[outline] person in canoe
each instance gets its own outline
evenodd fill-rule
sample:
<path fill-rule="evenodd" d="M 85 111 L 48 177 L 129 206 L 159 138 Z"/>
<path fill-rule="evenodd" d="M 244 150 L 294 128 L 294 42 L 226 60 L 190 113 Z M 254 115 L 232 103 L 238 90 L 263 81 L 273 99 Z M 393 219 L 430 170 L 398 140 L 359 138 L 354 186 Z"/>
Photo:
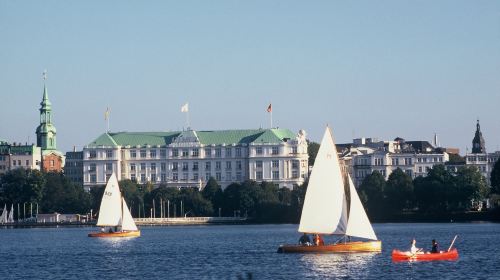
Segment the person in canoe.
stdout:
<path fill-rule="evenodd" d="M 438 243 L 437 243 L 435 239 L 433 239 L 432 242 L 432 247 L 430 253 L 439 253 Z"/>
<path fill-rule="evenodd" d="M 418 253 L 422 250 L 421 248 L 417 248 L 416 245 L 416 241 L 414 238 L 411 243 L 410 253 L 413 255 L 417 254 Z"/>
<path fill-rule="evenodd" d="M 322 237 L 320 236 L 322 235 L 316 234 L 315 233 L 313 240 L 313 241 L 316 246 L 320 246 L 324 245 L 324 241 Z"/>
<path fill-rule="evenodd" d="M 311 245 L 311 241 L 309 235 L 306 234 L 308 233 L 304 233 L 300 238 L 299 240 L 299 244 L 302 245 L 307 246 Z"/>

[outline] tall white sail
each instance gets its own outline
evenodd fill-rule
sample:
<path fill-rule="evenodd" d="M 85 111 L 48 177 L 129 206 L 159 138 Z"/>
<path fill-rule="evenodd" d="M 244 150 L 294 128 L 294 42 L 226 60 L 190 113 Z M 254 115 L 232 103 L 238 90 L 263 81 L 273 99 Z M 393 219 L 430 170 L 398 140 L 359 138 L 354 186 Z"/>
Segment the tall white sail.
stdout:
<path fill-rule="evenodd" d="M 121 205 L 121 194 L 118 183 L 116 175 L 113 173 L 108 182 L 105 188 L 100 206 L 99 215 L 97 223 L 97 226 L 117 226 L 121 225 L 122 212 Z"/>
<path fill-rule="evenodd" d="M 343 179 L 336 149 L 332 134 L 329 127 L 327 127 L 324 134 L 313 168 L 309 181 L 301 217 L 299 232 L 326 234 L 345 234 L 347 222 L 347 217 L 346 204 Z"/>
<path fill-rule="evenodd" d="M 8 217 L 7 222 L 12 223 L 14 222 L 14 217 L 13 219 L 14 213 L 14 206 L 12 203 L 11 207 L 11 211 L 9 213 Z"/>
<path fill-rule="evenodd" d="M 378 240 L 376 236 L 366 213 L 361 202 L 351 178 L 347 174 L 349 183 L 350 197 L 350 204 L 349 217 L 347 225 L 346 235 L 374 240 Z"/>
<path fill-rule="evenodd" d="M 129 210 L 125 200 L 122 198 L 123 217 L 122 224 L 122 230 L 129 231 L 137 231 L 138 229 L 135 223 Z"/>
<path fill-rule="evenodd" d="M 0 223 L 2 223 L 2 224 L 7 222 L 7 213 L 8 213 L 6 204 L 5 203 L 4 208 L 2 214 L 0 217 Z"/>

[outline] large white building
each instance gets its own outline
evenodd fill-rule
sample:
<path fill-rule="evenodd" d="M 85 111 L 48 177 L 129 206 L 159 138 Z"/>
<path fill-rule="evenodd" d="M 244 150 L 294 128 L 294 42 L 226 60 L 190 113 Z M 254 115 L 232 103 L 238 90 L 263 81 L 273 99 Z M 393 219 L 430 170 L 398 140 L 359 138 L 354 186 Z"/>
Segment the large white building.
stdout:
<path fill-rule="evenodd" d="M 399 168 L 413 178 L 426 175 L 429 169 L 438 164 L 443 164 L 449 160 L 449 154 L 442 148 L 436 148 L 427 141 L 406 141 L 401 138 L 397 138 L 393 141 L 379 141 L 373 138 L 361 138 L 354 139 L 352 144 L 342 144 L 338 145 L 338 151 L 356 186 L 360 185 L 364 179 L 374 171 L 378 171 L 387 179 L 392 172 Z"/>
<path fill-rule="evenodd" d="M 189 130 L 178 132 L 123 132 L 103 134 L 83 148 L 83 183 L 86 188 L 97 185 L 103 185 L 114 171 L 117 175 L 119 180 L 128 179 L 142 183 L 163 184 L 172 187 L 201 187 L 213 176 L 223 188 L 234 182 L 249 180 L 273 182 L 280 187 L 292 188 L 303 183 L 308 175 L 308 161 L 307 144 L 304 131 L 299 131 L 297 135 L 286 129 L 257 129 L 249 130 L 199 131 Z"/>

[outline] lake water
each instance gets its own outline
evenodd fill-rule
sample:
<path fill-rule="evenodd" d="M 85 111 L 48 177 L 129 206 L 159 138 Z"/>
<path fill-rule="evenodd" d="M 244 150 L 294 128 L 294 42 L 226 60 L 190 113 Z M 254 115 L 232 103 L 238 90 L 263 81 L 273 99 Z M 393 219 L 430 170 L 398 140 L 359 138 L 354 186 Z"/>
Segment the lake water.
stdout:
<path fill-rule="evenodd" d="M 343 254 L 276 254 L 279 244 L 295 244 L 300 236 L 297 232 L 298 225 L 241 225 L 142 227 L 141 238 L 123 239 L 110 239 L 88 238 L 87 233 L 98 229 L 88 227 L 58 228 L 0 229 L 0 279 L 248 279 L 249 273 L 253 279 L 425 279 L 433 278 L 450 279 L 500 279 L 500 257 L 498 241 L 500 237 L 500 224 L 488 223 L 472 223 L 462 224 L 451 223 L 447 224 L 374 224 L 374 228 L 383 246 L 383 253 Z M 461 254 L 458 261 L 395 263 L 391 262 L 391 251 L 395 248 L 408 249 L 412 237 L 417 238 L 417 246 L 430 249 L 431 239 L 437 239 L 443 251 L 447 248 L 455 234 L 460 235 L 455 244 Z"/>

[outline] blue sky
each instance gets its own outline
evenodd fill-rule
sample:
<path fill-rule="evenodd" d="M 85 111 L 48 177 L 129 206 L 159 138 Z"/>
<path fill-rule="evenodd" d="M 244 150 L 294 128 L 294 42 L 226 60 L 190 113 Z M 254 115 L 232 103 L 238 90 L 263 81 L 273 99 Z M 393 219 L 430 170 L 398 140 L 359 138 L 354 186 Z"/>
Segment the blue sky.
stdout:
<path fill-rule="evenodd" d="M 349 142 L 354 137 L 375 137 L 388 140 L 399 136 L 409 140 L 431 140 L 435 132 L 443 146 L 460 148 L 462 154 L 471 146 L 476 119 L 480 119 L 488 151 L 500 150 L 500 1 L 221 1 L 0 1 L 0 101 L 0 137 L 10 142 L 35 142 L 35 130 L 39 120 L 38 111 L 43 89 L 42 70 L 48 69 L 47 85 L 53 108 L 59 148 L 64 151 L 81 148 L 105 131 L 104 111 L 111 106 L 111 131 L 158 131 L 183 129 L 186 116 L 179 111 L 184 102 L 189 102 L 191 125 L 194 129 L 206 130 L 269 127 L 268 103 L 273 103 L 273 125 L 297 131 L 304 128 L 312 141 L 319 141 L 327 122 L 333 127 L 337 142 Z"/>

